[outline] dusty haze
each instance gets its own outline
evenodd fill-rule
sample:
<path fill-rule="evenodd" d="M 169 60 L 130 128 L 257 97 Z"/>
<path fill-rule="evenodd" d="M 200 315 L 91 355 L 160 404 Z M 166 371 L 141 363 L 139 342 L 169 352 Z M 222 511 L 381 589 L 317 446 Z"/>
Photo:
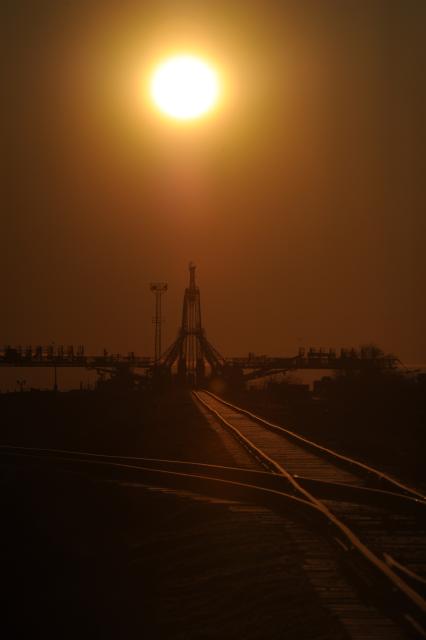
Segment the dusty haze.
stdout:
<path fill-rule="evenodd" d="M 410 363 L 426 362 L 424 279 L 425 272 L 424 123 L 425 2 L 370 0 L 273 2 L 143 2 L 23 0 L 3 5 L 5 33 L 3 44 L 7 71 L 3 121 L 8 147 L 2 221 L 0 342 L 7 344 L 84 343 L 87 351 L 153 352 L 153 298 L 148 286 L 151 280 L 167 280 L 164 344 L 175 338 L 189 259 L 196 262 L 205 324 L 210 341 L 225 355 L 293 353 L 299 345 L 335 347 L 373 341 Z M 228 92 L 222 111 L 197 126 L 179 127 L 156 116 L 143 101 L 136 102 L 135 82 L 168 47 L 193 48 L 215 60 L 226 76 Z"/>

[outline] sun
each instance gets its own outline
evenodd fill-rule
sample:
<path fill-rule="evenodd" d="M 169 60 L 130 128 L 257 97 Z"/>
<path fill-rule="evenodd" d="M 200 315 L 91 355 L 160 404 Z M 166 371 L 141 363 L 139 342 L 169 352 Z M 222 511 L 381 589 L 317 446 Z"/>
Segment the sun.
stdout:
<path fill-rule="evenodd" d="M 179 120 L 190 120 L 198 118 L 211 111 L 218 101 L 219 91 L 219 83 L 217 74 L 213 68 L 200 58 L 190 55 L 179 55 L 170 58 L 161 63 L 154 71 L 151 81 L 151 96 L 155 104 L 162 113 Z"/>

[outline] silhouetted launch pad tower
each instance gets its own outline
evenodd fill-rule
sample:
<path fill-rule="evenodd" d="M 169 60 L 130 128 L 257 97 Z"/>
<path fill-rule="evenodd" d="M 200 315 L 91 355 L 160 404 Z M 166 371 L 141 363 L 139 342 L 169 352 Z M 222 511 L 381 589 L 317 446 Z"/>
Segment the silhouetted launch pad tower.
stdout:
<path fill-rule="evenodd" d="M 210 368 L 213 375 L 221 375 L 226 365 L 224 357 L 209 343 L 202 325 L 200 294 L 199 289 L 196 285 L 195 274 L 196 266 L 190 262 L 189 267 L 189 286 L 185 289 L 182 313 L 182 321 L 177 338 L 170 346 L 160 359 L 159 366 L 168 371 L 177 363 L 177 369 L 178 377 L 191 383 L 199 385 L 203 382 L 206 376 L 206 363 Z"/>

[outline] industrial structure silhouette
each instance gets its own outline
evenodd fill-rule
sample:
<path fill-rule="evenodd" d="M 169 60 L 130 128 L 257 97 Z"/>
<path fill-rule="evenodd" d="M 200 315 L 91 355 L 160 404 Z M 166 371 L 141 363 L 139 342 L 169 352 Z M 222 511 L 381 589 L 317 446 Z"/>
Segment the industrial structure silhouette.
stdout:
<path fill-rule="evenodd" d="M 7 346 L 0 352 L 0 367 L 64 367 L 82 367 L 94 370 L 103 375 L 108 374 L 128 385 L 132 385 L 148 380 L 166 380 L 176 376 L 180 382 L 192 386 L 204 386 L 210 378 L 225 378 L 228 382 L 240 384 L 253 379 L 300 369 L 357 370 L 390 369 L 395 367 L 398 361 L 395 357 L 381 355 L 368 349 L 341 349 L 338 356 L 334 350 L 299 349 L 298 355 L 288 357 L 257 356 L 250 352 L 247 357 L 224 357 L 208 340 L 202 322 L 200 291 L 195 278 L 196 266 L 190 262 L 189 269 L 189 284 L 184 293 L 181 323 L 176 340 L 162 353 L 161 348 L 161 296 L 167 289 L 167 283 L 151 283 L 150 287 L 156 296 L 155 335 L 155 357 L 140 357 L 131 352 L 126 356 L 118 354 L 86 355 L 82 344 L 78 348 L 48 345 L 45 349 L 41 346 L 24 348 Z"/>
<path fill-rule="evenodd" d="M 222 376 L 227 366 L 226 360 L 207 339 L 205 331 L 202 325 L 200 290 L 196 285 L 195 276 L 195 265 L 190 262 L 189 269 L 190 274 L 189 285 L 185 290 L 182 313 L 182 320 L 177 339 L 173 342 L 162 357 L 159 364 L 164 371 L 171 371 L 173 366 L 177 361 L 177 374 L 180 379 L 186 379 L 191 384 L 202 384 L 206 376 L 206 362 L 209 366 L 212 374 Z"/>

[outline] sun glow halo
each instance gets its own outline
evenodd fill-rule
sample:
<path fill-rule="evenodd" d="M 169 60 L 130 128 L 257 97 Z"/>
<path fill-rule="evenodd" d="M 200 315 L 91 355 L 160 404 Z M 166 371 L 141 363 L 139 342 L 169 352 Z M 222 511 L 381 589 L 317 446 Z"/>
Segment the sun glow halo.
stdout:
<path fill-rule="evenodd" d="M 161 112 L 176 119 L 183 120 L 190 120 L 200 117 L 212 109 L 218 100 L 219 86 L 217 74 L 209 65 L 199 58 L 189 55 L 180 55 L 168 59 L 157 67 L 152 77 L 151 86 L 151 95 L 154 102 Z"/>

